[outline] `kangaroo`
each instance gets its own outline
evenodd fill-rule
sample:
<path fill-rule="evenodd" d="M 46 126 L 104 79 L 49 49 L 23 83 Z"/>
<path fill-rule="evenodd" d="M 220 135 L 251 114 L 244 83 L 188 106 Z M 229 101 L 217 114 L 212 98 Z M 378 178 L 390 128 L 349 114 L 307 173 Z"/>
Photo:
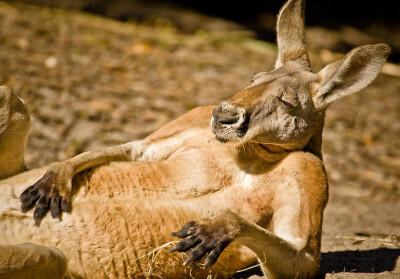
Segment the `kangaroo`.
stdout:
<path fill-rule="evenodd" d="M 250 85 L 219 105 L 196 108 L 168 124 L 144 139 L 109 148 L 86 152 L 68 160 L 16 175 L 14 170 L 9 170 L 10 177 L 0 181 L 0 244 L 12 246 L 25 241 L 46 247 L 54 246 L 65 254 L 64 263 L 65 277 L 108 278 L 130 278 L 158 276 L 172 278 L 226 276 L 246 267 L 257 259 L 266 278 L 313 278 L 319 267 L 323 213 L 328 200 L 328 183 L 321 152 L 322 134 L 326 108 L 334 101 L 363 89 L 378 75 L 391 50 L 386 44 L 365 45 L 354 49 L 342 58 L 328 65 L 317 73 L 312 72 L 306 47 L 304 14 L 305 4 L 303 0 L 288 0 L 278 14 L 277 30 L 278 56 L 274 71 L 257 73 Z M 148 253 L 164 244 L 170 248 L 167 252 L 161 249 L 149 262 Z M 20 273 L 24 271 L 24 263 L 17 267 Z M 34 208 L 33 220 L 27 212 Z M 21 146 L 25 144 L 25 138 L 20 136 Z M 205 266 L 197 264 L 203 257 Z M 45 216 L 49 212 L 54 219 Z"/>

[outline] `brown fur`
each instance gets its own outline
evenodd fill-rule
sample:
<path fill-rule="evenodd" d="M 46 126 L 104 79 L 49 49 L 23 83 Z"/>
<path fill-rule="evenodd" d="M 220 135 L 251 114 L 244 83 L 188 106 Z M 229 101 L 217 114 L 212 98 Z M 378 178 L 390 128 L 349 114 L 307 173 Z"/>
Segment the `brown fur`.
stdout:
<path fill-rule="evenodd" d="M 304 3 L 300 0 L 289 0 L 280 13 L 277 27 L 279 51 L 276 70 L 258 74 L 247 88 L 218 106 L 196 108 L 142 140 L 101 150 L 86 152 L 66 161 L 52 164 L 48 167 L 23 173 L 0 181 L 0 244 L 16 244 L 27 241 L 46 246 L 55 246 L 65 253 L 68 260 L 68 277 L 105 278 L 119 278 L 160 276 L 164 278 L 205 277 L 209 274 L 225 276 L 247 266 L 257 258 L 266 277 L 271 278 L 309 278 L 314 276 L 319 266 L 323 211 L 328 199 L 328 186 L 321 153 L 322 133 L 325 111 L 330 102 L 360 90 L 374 79 L 385 61 L 390 49 L 385 45 L 370 45 L 355 49 L 342 59 L 329 65 L 315 75 L 310 71 L 304 36 Z M 24 213 L 34 207 L 34 222 L 29 214 L 20 213 L 19 195 Z M 205 256 L 205 269 L 195 262 Z M 170 248 L 170 252 L 192 250 L 186 255 L 166 252 Z M 44 215 L 50 210 L 53 218 L 63 218 L 60 222 Z M 174 235 L 181 238 L 179 242 L 170 233 L 181 228 Z"/>

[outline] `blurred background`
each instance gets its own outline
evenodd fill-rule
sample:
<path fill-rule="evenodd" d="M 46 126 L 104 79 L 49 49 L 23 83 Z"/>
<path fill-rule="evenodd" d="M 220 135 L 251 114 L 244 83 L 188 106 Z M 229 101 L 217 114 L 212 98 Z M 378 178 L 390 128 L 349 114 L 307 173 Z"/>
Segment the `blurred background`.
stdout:
<path fill-rule="evenodd" d="M 25 2 L 46 6 L 80 10 L 105 16 L 118 20 L 138 22 L 143 24 L 164 25 L 170 25 L 185 33 L 192 33 L 200 30 L 207 31 L 250 29 L 258 39 L 275 42 L 275 23 L 276 15 L 284 1 L 275 0 L 271 1 L 263 1 L 249 0 L 245 2 L 224 0 L 216 1 L 207 0 L 201 1 L 168 0 L 164 1 L 128 0 L 117 0 L 113 1 L 101 0 L 65 0 L 61 1 L 49 0 L 34 0 Z M 363 43 L 380 42 L 384 41 L 392 46 L 393 50 L 390 61 L 400 62 L 400 24 L 397 1 L 383 0 L 378 2 L 357 0 L 348 1 L 344 0 L 322 0 L 320 1 L 309 1 L 306 6 L 309 46 L 313 48 L 327 47 L 332 50 L 344 52 L 355 46 Z M 218 17 L 226 21 L 216 22 Z"/>
<path fill-rule="evenodd" d="M 81 152 L 143 138 L 153 131 L 196 106 L 218 104 L 246 86 L 257 72 L 272 70 L 276 58 L 275 33 L 276 15 L 284 1 L 215 1 L 205 1 L 73 0 L 54 1 L 46 0 L 0 2 L 0 84 L 8 86 L 28 104 L 33 119 L 26 155 L 27 166 L 32 168 L 67 159 Z M 400 22 L 395 1 L 323 1 L 308 1 L 306 9 L 307 37 L 313 69 L 317 71 L 327 64 L 339 58 L 353 47 L 370 43 L 382 42 L 390 44 L 393 51 L 381 73 L 369 87 L 332 105 L 328 110 L 324 135 L 323 155 L 329 177 L 331 198 L 326 211 L 324 224 L 322 278 L 399 278 L 400 274 L 400 142 Z"/>

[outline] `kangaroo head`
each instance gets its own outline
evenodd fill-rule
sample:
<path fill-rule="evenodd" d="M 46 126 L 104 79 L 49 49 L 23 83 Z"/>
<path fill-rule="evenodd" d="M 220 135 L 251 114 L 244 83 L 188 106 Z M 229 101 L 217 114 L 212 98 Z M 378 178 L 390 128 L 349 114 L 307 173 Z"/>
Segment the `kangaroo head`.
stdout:
<path fill-rule="evenodd" d="M 211 128 L 217 139 L 223 142 L 231 141 L 254 142 L 276 145 L 290 150 L 303 149 L 316 131 L 322 125 L 326 107 L 333 101 L 356 92 L 364 88 L 377 76 L 390 52 L 390 47 L 384 44 L 368 45 L 356 48 L 351 51 L 341 59 L 328 65 L 317 73 L 312 73 L 306 47 L 304 21 L 304 0 L 288 0 L 278 15 L 277 28 L 278 56 L 274 70 L 270 72 L 262 72 L 255 75 L 250 85 L 214 109 L 211 124 Z"/>

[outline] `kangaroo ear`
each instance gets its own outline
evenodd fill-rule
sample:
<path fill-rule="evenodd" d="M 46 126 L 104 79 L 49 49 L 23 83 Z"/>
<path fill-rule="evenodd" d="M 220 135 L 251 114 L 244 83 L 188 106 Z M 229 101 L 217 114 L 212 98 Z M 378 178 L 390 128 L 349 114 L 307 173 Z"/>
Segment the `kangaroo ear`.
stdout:
<path fill-rule="evenodd" d="M 316 109 L 322 109 L 329 105 L 333 101 L 340 98 L 357 92 L 364 88 L 374 80 L 382 68 L 391 50 L 389 46 L 385 44 L 376 44 L 374 45 L 367 45 L 356 48 L 351 51 L 344 57 L 326 66 L 318 73 L 320 80 L 318 88 L 314 94 L 313 101 Z"/>
<path fill-rule="evenodd" d="M 310 69 L 310 64 L 306 47 L 305 30 L 305 0 L 288 0 L 281 9 L 278 16 L 276 30 L 277 28 L 278 58 L 275 65 L 275 68 L 280 68 L 286 61 L 296 61 L 303 65 L 308 69 Z"/>

